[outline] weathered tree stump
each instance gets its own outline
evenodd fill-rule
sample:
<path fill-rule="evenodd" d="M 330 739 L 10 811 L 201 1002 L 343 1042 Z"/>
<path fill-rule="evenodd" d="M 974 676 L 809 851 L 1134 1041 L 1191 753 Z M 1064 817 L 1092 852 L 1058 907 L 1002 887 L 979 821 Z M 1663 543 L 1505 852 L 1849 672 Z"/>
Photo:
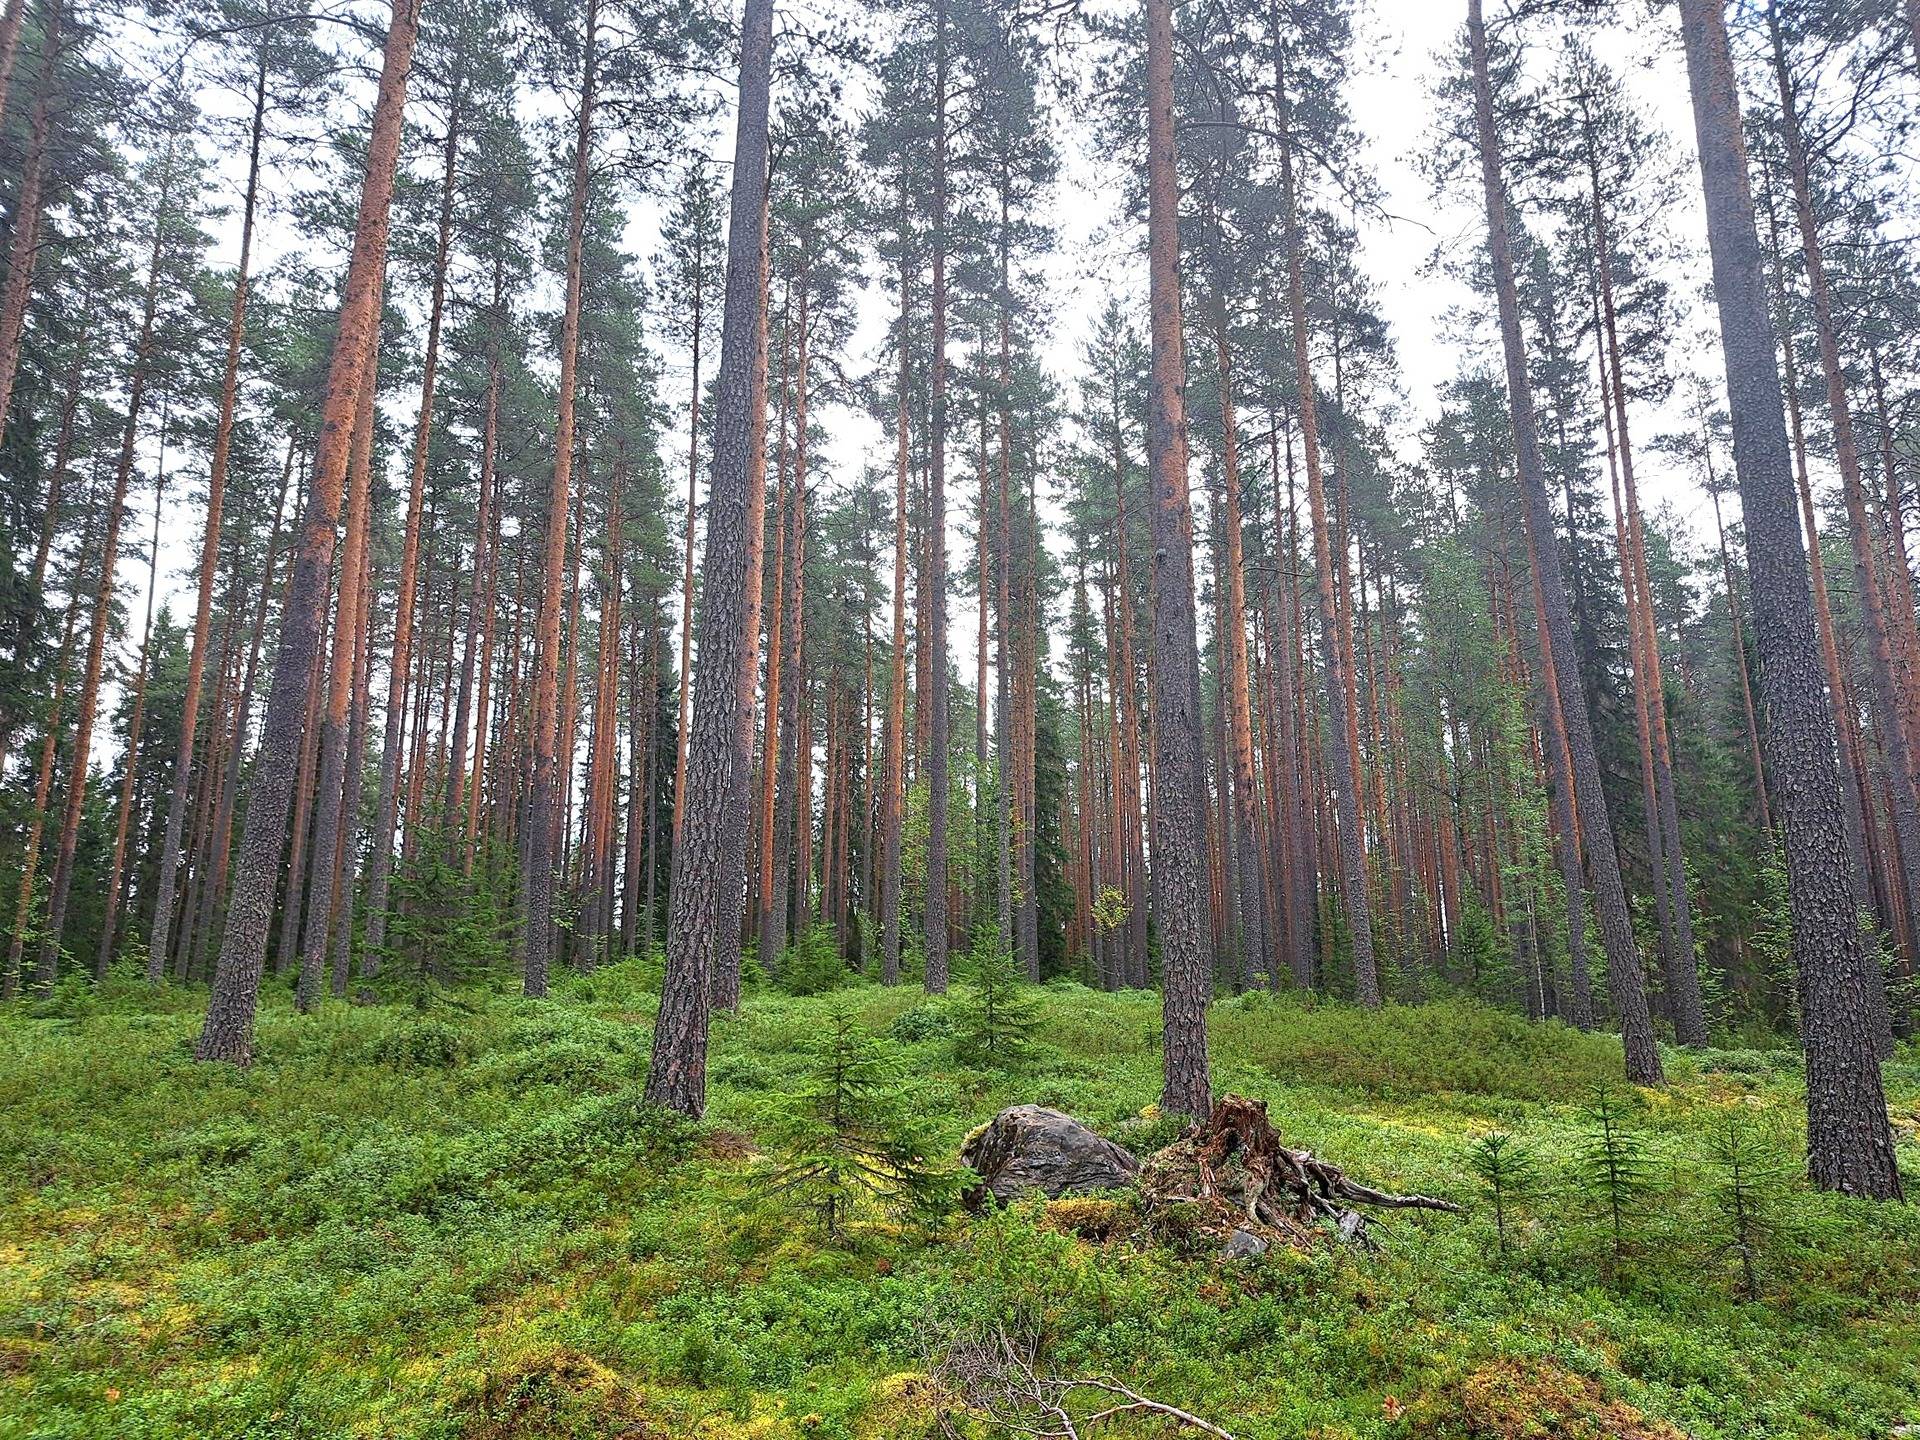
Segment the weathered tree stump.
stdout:
<path fill-rule="evenodd" d="M 1217 1102 L 1208 1118 L 1147 1159 L 1139 1180 L 1143 1208 L 1151 1220 L 1187 1233 L 1202 1232 L 1228 1246 L 1237 1232 L 1305 1248 L 1321 1221 L 1330 1222 L 1342 1241 L 1369 1245 L 1368 1220 L 1358 1206 L 1464 1213 L 1458 1204 L 1429 1196 L 1393 1194 L 1355 1181 L 1341 1169 L 1306 1150 L 1286 1147 L 1269 1119 L 1265 1103 L 1229 1094 Z M 1241 1253 L 1253 1249 L 1242 1239 Z"/>

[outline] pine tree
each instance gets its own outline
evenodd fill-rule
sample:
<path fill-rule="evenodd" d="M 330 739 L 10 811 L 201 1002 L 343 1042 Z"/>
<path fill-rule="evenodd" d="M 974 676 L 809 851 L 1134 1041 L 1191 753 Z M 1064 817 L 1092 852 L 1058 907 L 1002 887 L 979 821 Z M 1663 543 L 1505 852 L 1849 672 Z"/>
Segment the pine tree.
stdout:
<path fill-rule="evenodd" d="M 899 1217 L 930 1222 L 952 1201 L 953 1176 L 929 1158 L 933 1139 L 914 1115 L 901 1062 L 889 1043 L 864 1031 L 851 1007 L 837 1005 L 828 1011 L 821 1036 L 810 1046 L 811 1065 L 790 1097 L 768 1116 L 767 1131 L 775 1152 L 771 1183 L 815 1213 L 829 1238 L 841 1239 L 868 1198 Z"/>

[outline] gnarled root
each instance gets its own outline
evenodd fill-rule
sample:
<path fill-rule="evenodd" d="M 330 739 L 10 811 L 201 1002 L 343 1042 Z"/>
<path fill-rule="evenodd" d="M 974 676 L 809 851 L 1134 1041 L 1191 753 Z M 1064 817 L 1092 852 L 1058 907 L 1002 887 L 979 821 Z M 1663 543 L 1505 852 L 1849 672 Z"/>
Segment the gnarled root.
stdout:
<path fill-rule="evenodd" d="M 1356 1206 L 1464 1213 L 1460 1205 L 1434 1197 L 1389 1193 L 1351 1179 L 1344 1170 L 1306 1150 L 1286 1147 L 1271 1123 L 1265 1103 L 1230 1094 L 1217 1101 L 1209 1118 L 1149 1158 L 1142 1173 L 1141 1192 L 1149 1214 L 1180 1215 L 1183 1228 L 1221 1229 L 1250 1228 L 1298 1247 L 1308 1244 L 1316 1221 L 1330 1221 L 1343 1241 L 1371 1245 L 1367 1218 Z"/>

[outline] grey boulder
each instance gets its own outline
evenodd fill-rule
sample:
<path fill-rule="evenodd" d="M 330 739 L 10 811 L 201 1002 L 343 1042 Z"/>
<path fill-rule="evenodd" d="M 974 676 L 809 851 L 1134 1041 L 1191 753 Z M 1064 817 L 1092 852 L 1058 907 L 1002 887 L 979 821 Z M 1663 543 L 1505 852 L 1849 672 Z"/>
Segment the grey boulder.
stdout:
<path fill-rule="evenodd" d="M 963 1197 L 970 1208 L 979 1209 L 989 1196 L 1003 1204 L 1023 1194 L 1038 1193 L 1048 1198 L 1121 1189 L 1133 1183 L 1141 1167 L 1133 1154 L 1060 1111 L 1028 1104 L 1011 1107 L 971 1133 L 961 1147 L 960 1159 L 981 1178 Z"/>

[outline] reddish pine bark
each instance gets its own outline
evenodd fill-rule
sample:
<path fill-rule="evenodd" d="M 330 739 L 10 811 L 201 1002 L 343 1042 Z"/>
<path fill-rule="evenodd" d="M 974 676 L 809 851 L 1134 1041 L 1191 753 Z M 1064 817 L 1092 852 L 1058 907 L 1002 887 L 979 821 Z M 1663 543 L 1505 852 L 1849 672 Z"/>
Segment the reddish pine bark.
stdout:
<path fill-rule="evenodd" d="M 384 52 L 352 254 L 321 411 L 321 425 L 307 513 L 303 520 L 246 813 L 241 855 L 207 1017 L 196 1048 L 196 1058 L 244 1064 L 251 1060 L 253 1024 L 309 695 L 358 400 L 378 337 L 380 278 L 385 262 L 390 208 L 407 80 L 419 21 L 416 0 L 395 0 Z"/>

